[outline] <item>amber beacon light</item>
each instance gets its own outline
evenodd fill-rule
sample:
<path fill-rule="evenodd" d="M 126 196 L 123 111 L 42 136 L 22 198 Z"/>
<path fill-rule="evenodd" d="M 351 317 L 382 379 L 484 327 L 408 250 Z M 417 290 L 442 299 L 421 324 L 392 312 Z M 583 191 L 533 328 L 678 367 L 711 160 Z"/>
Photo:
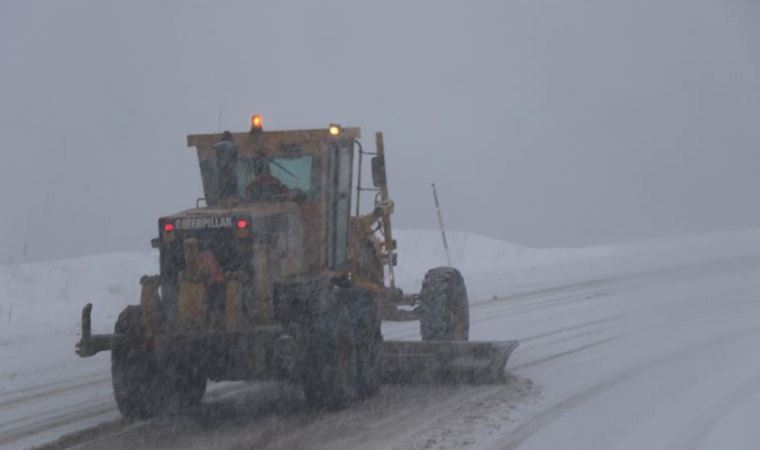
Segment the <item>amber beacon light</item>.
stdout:
<path fill-rule="evenodd" d="M 262 130 L 263 122 L 261 114 L 253 114 L 251 118 L 251 130 L 254 131 L 260 131 Z"/>

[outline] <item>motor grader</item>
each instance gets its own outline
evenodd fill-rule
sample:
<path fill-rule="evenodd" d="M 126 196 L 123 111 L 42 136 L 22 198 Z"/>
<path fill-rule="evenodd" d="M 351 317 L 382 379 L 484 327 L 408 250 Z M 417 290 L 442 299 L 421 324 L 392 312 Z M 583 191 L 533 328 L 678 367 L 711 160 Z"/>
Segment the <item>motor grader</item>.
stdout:
<path fill-rule="evenodd" d="M 360 142 L 360 129 L 336 126 L 313 130 L 263 131 L 260 116 L 255 115 L 248 132 L 189 135 L 187 145 L 196 148 L 205 198 L 198 200 L 195 208 L 158 219 L 158 238 L 151 242 L 160 252 L 160 275 L 142 276 L 140 304 L 127 307 L 119 316 L 112 334 L 92 335 L 90 303 L 82 311 L 82 333 L 76 352 L 83 357 L 111 350 L 113 390 L 118 408 L 126 418 L 144 418 L 200 403 L 208 380 L 286 380 L 301 383 L 308 403 L 317 408 L 340 408 L 377 393 L 382 382 L 415 382 L 455 380 L 495 381 L 504 376 L 505 363 L 518 342 L 469 342 L 469 319 L 467 293 L 462 275 L 452 267 L 433 268 L 426 274 L 419 294 L 406 294 L 396 286 L 394 270 L 398 259 L 390 221 L 394 206 L 389 198 L 382 133 L 376 133 L 375 152 L 365 151 Z M 422 342 L 383 340 L 380 320 L 420 322 Z M 371 168 L 372 184 L 362 185 L 362 170 Z M 363 195 L 375 197 L 363 214 L 360 200 Z"/>

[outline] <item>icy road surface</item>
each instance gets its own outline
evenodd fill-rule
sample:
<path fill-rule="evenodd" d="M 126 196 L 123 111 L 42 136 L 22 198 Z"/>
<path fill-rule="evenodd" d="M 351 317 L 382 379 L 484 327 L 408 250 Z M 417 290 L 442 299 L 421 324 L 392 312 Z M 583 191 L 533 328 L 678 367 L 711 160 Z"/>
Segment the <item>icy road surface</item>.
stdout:
<path fill-rule="evenodd" d="M 277 384 L 220 383 L 212 385 L 200 408 L 147 422 L 126 423 L 120 420 L 111 396 L 108 353 L 81 360 L 73 355 L 80 306 L 94 299 L 94 326 L 102 332 L 111 327 L 119 310 L 139 297 L 137 281 L 141 273 L 155 271 L 154 254 L 105 255 L 61 262 L 0 266 L 0 449 L 23 448 L 54 441 L 50 448 L 392 448 L 669 449 L 760 448 L 760 283 L 760 232 L 663 242 L 573 250 L 531 250 L 466 234 L 452 235 L 453 258 L 465 275 L 470 294 L 473 340 L 522 340 L 507 366 L 511 375 L 505 384 L 492 386 L 385 386 L 380 396 L 343 412 L 321 413 L 307 409 L 299 389 Z M 400 279 L 408 291 L 418 284 L 425 270 L 443 261 L 435 232 L 401 232 Z M 387 338 L 416 339 L 419 333 L 413 324 L 388 324 L 383 328 Z"/>

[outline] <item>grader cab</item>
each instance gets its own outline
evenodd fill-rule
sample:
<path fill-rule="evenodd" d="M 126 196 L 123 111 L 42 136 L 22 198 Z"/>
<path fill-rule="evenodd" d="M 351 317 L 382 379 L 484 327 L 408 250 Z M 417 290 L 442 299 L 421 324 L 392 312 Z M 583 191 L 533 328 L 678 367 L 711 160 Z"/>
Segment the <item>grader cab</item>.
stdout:
<path fill-rule="evenodd" d="M 160 218 L 154 246 L 160 250 L 160 275 L 143 276 L 140 305 L 129 306 L 119 315 L 113 335 L 92 335 L 90 325 L 91 303 L 82 312 L 82 335 L 76 351 L 83 358 L 110 349 L 114 394 L 121 413 L 128 417 L 147 417 L 201 402 L 208 380 L 289 380 L 302 383 L 307 401 L 315 407 L 339 408 L 377 393 L 381 382 L 417 382 L 454 380 L 497 381 L 504 375 L 504 367 L 517 342 L 470 342 L 467 294 L 462 275 L 452 267 L 437 267 L 426 274 L 420 294 L 405 295 L 395 284 L 396 246 L 391 227 L 393 204 L 389 197 L 382 134 L 377 133 L 375 152 L 365 151 L 360 143 L 360 130 L 333 125 L 323 130 L 263 131 L 260 116 L 254 116 L 250 132 L 190 135 L 187 144 L 197 150 L 205 198 L 198 201 L 195 208 Z M 419 320 L 422 342 L 383 340 L 380 320 Z M 362 186 L 362 170 L 369 157 L 373 183 Z M 360 200 L 369 192 L 375 197 L 364 214 Z"/>

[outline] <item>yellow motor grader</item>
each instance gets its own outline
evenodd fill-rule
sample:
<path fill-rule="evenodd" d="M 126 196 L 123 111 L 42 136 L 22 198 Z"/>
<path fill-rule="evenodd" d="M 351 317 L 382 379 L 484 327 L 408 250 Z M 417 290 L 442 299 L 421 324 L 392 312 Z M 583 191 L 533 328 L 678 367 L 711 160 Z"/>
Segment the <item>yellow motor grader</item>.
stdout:
<path fill-rule="evenodd" d="M 319 408 L 341 408 L 358 399 L 374 396 L 383 382 L 417 382 L 454 380 L 497 381 L 504 376 L 505 363 L 518 342 L 470 342 L 467 292 L 461 274 L 451 266 L 428 270 L 419 294 L 406 295 L 395 285 L 396 246 L 391 227 L 393 204 L 388 194 L 382 133 L 376 133 L 375 152 L 365 151 L 360 142 L 360 130 L 333 124 L 322 130 L 263 131 L 260 115 L 253 116 L 249 132 L 188 135 L 187 144 L 197 150 L 205 198 L 198 200 L 195 208 L 158 219 L 158 238 L 151 242 L 160 252 L 160 274 L 142 277 L 140 305 L 128 306 L 118 317 L 113 334 L 92 335 L 90 303 L 82 311 L 82 335 L 76 353 L 84 357 L 111 350 L 113 389 L 118 407 L 125 417 L 143 418 L 199 403 L 205 393 L 207 380 L 288 380 L 301 383 L 308 403 Z M 419 320 L 422 342 L 383 340 L 380 321 Z M 362 185 L 362 169 L 369 158 L 372 185 Z M 370 192 L 375 200 L 363 215 L 359 199 Z"/>

